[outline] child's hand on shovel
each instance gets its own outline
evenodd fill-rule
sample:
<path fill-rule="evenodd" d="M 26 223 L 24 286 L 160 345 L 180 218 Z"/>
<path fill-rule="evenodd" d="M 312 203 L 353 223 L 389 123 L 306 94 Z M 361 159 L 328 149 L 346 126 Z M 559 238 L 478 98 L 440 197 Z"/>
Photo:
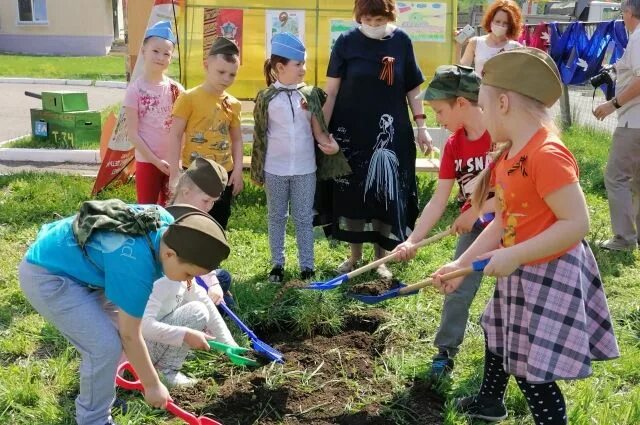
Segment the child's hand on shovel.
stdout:
<path fill-rule="evenodd" d="M 188 329 L 185 334 L 183 339 L 184 343 L 188 345 L 193 349 L 204 350 L 206 351 L 210 350 L 209 340 L 215 340 L 215 337 L 209 335 L 204 332 L 192 329 Z"/>
<path fill-rule="evenodd" d="M 521 266 L 521 263 L 513 251 L 512 247 L 507 248 L 501 248 L 484 254 L 478 257 L 478 259 L 484 259 L 491 258 L 485 269 L 484 274 L 488 276 L 501 277 L 505 277 L 510 275 Z"/>
<path fill-rule="evenodd" d="M 455 291 L 461 284 L 465 276 L 449 279 L 445 281 L 441 280 L 441 276 L 448 273 L 457 271 L 463 268 L 457 261 L 453 261 L 437 269 L 431 276 L 434 280 L 433 281 L 433 286 L 438 289 L 441 293 L 445 294 L 449 294 Z"/>
<path fill-rule="evenodd" d="M 390 254 L 396 254 L 395 259 L 397 261 L 408 261 L 414 258 L 417 254 L 418 248 L 410 239 L 398 245 Z"/>

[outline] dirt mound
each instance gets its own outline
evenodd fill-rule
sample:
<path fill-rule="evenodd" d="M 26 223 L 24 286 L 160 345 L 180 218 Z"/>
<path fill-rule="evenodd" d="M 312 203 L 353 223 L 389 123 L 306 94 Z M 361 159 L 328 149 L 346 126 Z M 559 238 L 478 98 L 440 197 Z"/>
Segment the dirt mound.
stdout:
<path fill-rule="evenodd" d="M 385 319 L 383 312 L 376 310 L 370 310 L 363 314 L 347 318 L 343 332 L 334 336 L 316 336 L 312 338 L 299 338 L 283 332 L 262 336 L 265 340 L 285 355 L 286 365 L 270 365 L 254 371 L 245 371 L 224 365 L 215 377 L 201 382 L 194 388 L 171 392 L 173 397 L 181 407 L 219 420 L 226 425 L 263 424 L 381 424 L 388 425 L 402 423 L 441 424 L 442 400 L 436 399 L 432 391 L 421 388 L 415 392 L 416 384 L 395 395 L 391 393 L 392 384 L 384 374 L 376 373 L 376 364 L 383 344 L 376 329 Z M 216 397 L 208 403 L 202 400 L 211 384 L 219 386 Z"/>

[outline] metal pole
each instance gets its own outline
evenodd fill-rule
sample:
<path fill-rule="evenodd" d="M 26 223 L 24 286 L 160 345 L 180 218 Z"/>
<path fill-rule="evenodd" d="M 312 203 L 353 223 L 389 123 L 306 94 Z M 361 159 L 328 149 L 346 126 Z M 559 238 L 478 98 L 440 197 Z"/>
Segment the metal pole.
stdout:
<path fill-rule="evenodd" d="M 565 128 L 570 127 L 572 124 L 570 104 L 569 89 L 567 85 L 563 84 L 563 89 L 562 94 L 560 100 L 561 122 L 562 127 Z"/>

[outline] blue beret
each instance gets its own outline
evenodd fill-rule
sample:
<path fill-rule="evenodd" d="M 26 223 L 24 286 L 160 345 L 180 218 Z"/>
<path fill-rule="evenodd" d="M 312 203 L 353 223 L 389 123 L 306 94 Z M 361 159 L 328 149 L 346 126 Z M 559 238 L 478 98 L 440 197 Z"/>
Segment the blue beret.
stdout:
<path fill-rule="evenodd" d="M 157 37 L 165 39 L 171 42 L 175 45 L 176 43 L 176 38 L 171 28 L 171 23 L 168 21 L 160 21 L 155 24 L 146 30 L 144 38 L 145 40 L 150 37 Z"/>
<path fill-rule="evenodd" d="M 272 49 L 271 50 L 271 54 L 280 56 L 292 60 L 301 62 L 305 60 L 305 52 L 306 50 L 304 45 L 297 37 L 290 33 L 286 32 L 282 33 L 278 33 L 273 36 L 271 42 Z"/>

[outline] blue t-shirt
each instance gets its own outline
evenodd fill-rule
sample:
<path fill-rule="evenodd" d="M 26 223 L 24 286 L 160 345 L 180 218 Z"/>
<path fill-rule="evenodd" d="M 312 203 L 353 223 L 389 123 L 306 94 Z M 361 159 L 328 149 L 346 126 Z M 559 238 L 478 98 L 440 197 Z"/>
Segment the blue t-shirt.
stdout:
<path fill-rule="evenodd" d="M 106 297 L 118 307 L 131 316 L 141 318 L 152 290 L 153 282 L 164 275 L 159 259 L 155 258 L 144 236 L 134 236 L 105 231 L 94 232 L 85 246 L 91 261 L 86 258 L 76 241 L 71 228 L 75 215 L 42 226 L 34 242 L 27 251 L 25 258 L 29 263 L 45 268 L 52 273 L 66 276 L 85 285 L 104 289 Z M 168 225 L 174 221 L 174 217 L 161 207 L 157 207 L 160 212 L 160 218 L 162 225 L 159 229 L 148 234 L 156 254 L 158 256 L 161 238 Z M 152 207 L 151 205 L 130 205 L 134 208 L 141 209 Z"/>

